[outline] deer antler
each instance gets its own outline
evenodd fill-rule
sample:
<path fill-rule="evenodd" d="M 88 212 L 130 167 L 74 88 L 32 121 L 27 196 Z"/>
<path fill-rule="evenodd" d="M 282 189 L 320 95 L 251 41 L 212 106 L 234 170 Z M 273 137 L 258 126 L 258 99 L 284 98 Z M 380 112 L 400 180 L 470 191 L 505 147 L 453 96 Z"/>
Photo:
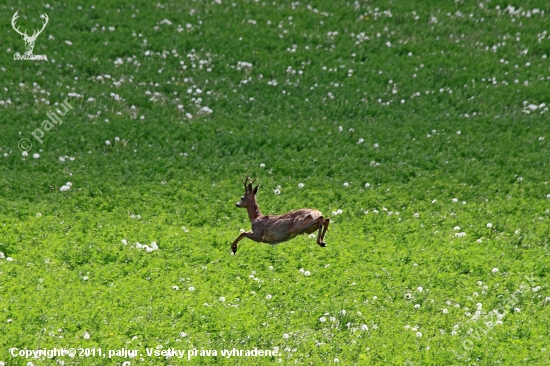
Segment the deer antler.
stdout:
<path fill-rule="evenodd" d="M 46 13 L 45 15 L 44 13 L 45 23 L 44 21 L 42 28 L 42 29 L 38 30 L 40 31 L 34 30 L 32 36 L 28 36 L 26 32 L 28 31 L 26 29 L 23 33 L 19 31 L 19 27 L 18 25 L 16 29 L 16 22 L 19 17 L 18 12 L 18 11 L 13 15 L 11 23 L 13 28 L 15 31 L 26 39 L 36 39 L 38 36 L 45 28 L 48 23 L 49 18 Z"/>
<path fill-rule="evenodd" d="M 46 13 L 45 15 L 44 13 L 45 22 L 44 22 L 41 30 L 39 31 L 34 31 L 32 36 L 30 37 L 32 38 L 36 38 L 45 28 L 48 23 L 49 18 Z"/>
<path fill-rule="evenodd" d="M 19 30 L 19 26 L 16 28 L 15 24 L 17 19 L 19 18 L 18 11 L 16 11 L 12 18 L 11 24 L 12 24 L 13 29 L 19 34 L 24 37 L 28 37 L 27 33 L 26 35 L 26 31 L 25 29 L 25 33 L 20 32 Z"/>
<path fill-rule="evenodd" d="M 251 179 L 247 176 L 245 180 L 242 180 L 243 183 L 245 187 L 245 191 L 249 191 L 248 190 L 249 185 L 251 187 L 253 183 L 258 179 L 256 178 L 253 180 L 249 180 Z"/>

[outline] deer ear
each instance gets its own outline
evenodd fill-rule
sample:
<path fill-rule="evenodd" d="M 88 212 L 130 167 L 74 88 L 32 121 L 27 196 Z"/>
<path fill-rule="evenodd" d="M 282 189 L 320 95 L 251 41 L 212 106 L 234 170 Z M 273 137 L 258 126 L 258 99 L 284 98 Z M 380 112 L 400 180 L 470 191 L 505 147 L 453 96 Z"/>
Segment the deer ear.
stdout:
<path fill-rule="evenodd" d="M 259 186 L 260 185 L 256 186 L 253 190 L 254 195 L 257 194 Z"/>
<path fill-rule="evenodd" d="M 247 191 L 249 192 L 252 191 L 252 185 L 253 184 L 249 183 L 246 190 Z"/>

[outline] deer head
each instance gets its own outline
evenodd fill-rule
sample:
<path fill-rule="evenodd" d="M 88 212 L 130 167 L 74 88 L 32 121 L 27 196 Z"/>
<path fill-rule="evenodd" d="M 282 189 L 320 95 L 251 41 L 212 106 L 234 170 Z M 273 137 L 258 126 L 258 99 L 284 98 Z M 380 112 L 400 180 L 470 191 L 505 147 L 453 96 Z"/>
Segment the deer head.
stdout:
<path fill-rule="evenodd" d="M 16 21 L 19 17 L 17 10 L 16 13 L 13 15 L 11 23 L 13 28 L 18 34 L 22 36 L 25 43 L 25 47 L 26 49 L 25 54 L 26 54 L 31 56 L 34 48 L 35 42 L 38 36 L 43 31 L 47 24 L 49 19 L 45 13 L 44 16 L 45 21 L 42 27 L 39 31 L 35 30 L 31 36 L 27 35 L 27 31 L 23 32 L 19 31 L 19 25 L 16 29 Z"/>
<path fill-rule="evenodd" d="M 255 179 L 249 182 L 249 177 L 247 177 L 243 182 L 245 188 L 245 192 L 243 196 L 241 197 L 240 201 L 236 203 L 236 206 L 242 208 L 246 208 L 250 207 L 253 202 L 255 205 L 255 197 L 254 197 L 258 190 L 259 186 L 259 185 L 254 188 L 253 189 L 252 184 L 258 179 Z"/>

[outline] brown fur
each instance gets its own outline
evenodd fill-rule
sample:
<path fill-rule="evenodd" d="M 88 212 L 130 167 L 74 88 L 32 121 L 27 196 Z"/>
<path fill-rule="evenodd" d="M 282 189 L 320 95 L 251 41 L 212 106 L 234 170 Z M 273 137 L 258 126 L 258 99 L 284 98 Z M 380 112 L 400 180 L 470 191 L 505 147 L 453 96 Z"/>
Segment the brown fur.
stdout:
<path fill-rule="evenodd" d="M 245 237 L 258 242 L 262 242 L 270 244 L 276 244 L 290 240 L 300 234 L 305 233 L 310 234 L 318 230 L 317 244 L 323 247 L 327 245 L 323 241 L 326 232 L 330 221 L 329 218 L 324 219 L 321 212 L 317 210 L 305 208 L 279 215 L 262 215 L 256 202 L 255 197 L 259 186 L 252 188 L 253 181 L 247 184 L 249 177 L 243 182 L 245 186 L 245 193 L 239 202 L 236 203 L 237 207 L 246 208 L 252 225 L 252 231 L 241 233 L 231 246 L 233 254 L 237 252 L 237 244 L 241 239 Z"/>

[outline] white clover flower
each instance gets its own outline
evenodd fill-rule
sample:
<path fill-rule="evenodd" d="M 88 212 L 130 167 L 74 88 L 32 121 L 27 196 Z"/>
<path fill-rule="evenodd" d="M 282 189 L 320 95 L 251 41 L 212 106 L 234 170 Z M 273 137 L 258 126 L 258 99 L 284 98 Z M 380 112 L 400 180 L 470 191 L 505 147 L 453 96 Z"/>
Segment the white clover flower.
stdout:
<path fill-rule="evenodd" d="M 290 336 L 286 333 L 284 333 L 283 336 L 284 339 L 288 339 Z"/>
<path fill-rule="evenodd" d="M 28 156 L 28 152 L 27 151 L 23 151 L 22 154 L 23 157 L 27 157 Z"/>
<path fill-rule="evenodd" d="M 265 164 L 263 163 L 262 162 L 259 166 L 261 167 L 259 168 L 265 168 Z"/>
<path fill-rule="evenodd" d="M 88 281 L 89 279 L 89 277 L 87 276 L 83 276 L 82 279 L 84 281 Z"/>
<path fill-rule="evenodd" d="M 371 184 L 367 182 L 366 184 L 365 182 L 365 188 L 369 188 L 371 185 Z"/>
<path fill-rule="evenodd" d="M 219 298 L 220 303 L 221 302 L 225 302 L 226 301 L 225 296 L 224 298 L 223 296 Z"/>
<path fill-rule="evenodd" d="M 34 153 L 33 156 L 34 159 L 39 159 L 40 158 L 40 154 L 36 153 Z"/>
<path fill-rule="evenodd" d="M 492 269 L 492 273 L 495 274 L 499 272 L 499 269 L 495 267 L 495 268 Z"/>
<path fill-rule="evenodd" d="M 369 328 L 366 324 L 362 324 L 360 328 L 362 331 L 368 331 L 369 329 Z"/>
<path fill-rule="evenodd" d="M 299 188 L 303 188 L 304 187 L 304 183 L 299 183 L 298 186 Z"/>
<path fill-rule="evenodd" d="M 442 311 L 443 314 L 448 314 L 448 311 L 445 307 Z"/>
<path fill-rule="evenodd" d="M 455 203 L 459 201 L 458 200 L 457 198 L 453 198 L 452 201 L 453 202 Z"/>
<path fill-rule="evenodd" d="M 327 319 L 323 316 L 319 318 L 319 321 L 322 323 L 326 322 Z"/>
<path fill-rule="evenodd" d="M 179 286 L 175 285 L 171 287 L 173 288 L 172 289 L 177 291 L 178 289 L 179 291 Z"/>
<path fill-rule="evenodd" d="M 415 304 L 414 307 L 415 309 L 419 309 L 420 308 L 420 304 Z"/>
<path fill-rule="evenodd" d="M 456 231 L 460 230 L 461 228 L 459 226 L 455 226 L 454 229 Z"/>
<path fill-rule="evenodd" d="M 192 292 L 196 290 L 195 289 L 193 286 L 191 286 L 187 289 Z"/>
<path fill-rule="evenodd" d="M 358 142 L 357 143 L 357 144 L 361 144 L 365 141 L 364 140 L 363 138 L 359 138 Z"/>
<path fill-rule="evenodd" d="M 269 300 L 273 297 L 271 296 L 273 295 L 269 294 L 267 296 L 266 294 L 266 299 Z"/>
<path fill-rule="evenodd" d="M 111 143 L 109 140 L 106 140 L 105 143 L 108 147 Z"/>
<path fill-rule="evenodd" d="M 343 185 L 344 187 L 348 187 L 349 185 L 349 183 L 348 182 L 344 182 Z"/>
<path fill-rule="evenodd" d="M 275 189 L 274 192 L 276 195 L 280 195 L 281 191 L 279 189 Z"/>
<path fill-rule="evenodd" d="M 420 285 L 417 289 L 418 292 L 423 292 L 423 287 L 420 287 Z"/>
<path fill-rule="evenodd" d="M 120 139 L 119 137 L 115 137 L 115 139 L 113 139 L 117 142 L 121 140 Z"/>
<path fill-rule="evenodd" d="M 304 271 L 303 275 L 304 273 L 304 276 L 310 276 L 310 271 L 306 271 L 308 270 Z"/>
<path fill-rule="evenodd" d="M 376 142 L 373 146 L 374 148 L 378 148 L 379 146 L 378 142 L 377 144 Z"/>
<path fill-rule="evenodd" d="M 493 224 L 492 226 L 492 223 L 487 223 L 486 226 L 488 228 L 492 228 Z"/>
<path fill-rule="evenodd" d="M 201 114 L 212 114 L 213 112 L 213 110 L 206 106 L 205 106 L 201 108 L 199 112 Z"/>
<path fill-rule="evenodd" d="M 422 334 L 419 330 L 417 333 L 416 331 L 416 337 L 420 338 L 421 336 L 422 338 Z"/>

